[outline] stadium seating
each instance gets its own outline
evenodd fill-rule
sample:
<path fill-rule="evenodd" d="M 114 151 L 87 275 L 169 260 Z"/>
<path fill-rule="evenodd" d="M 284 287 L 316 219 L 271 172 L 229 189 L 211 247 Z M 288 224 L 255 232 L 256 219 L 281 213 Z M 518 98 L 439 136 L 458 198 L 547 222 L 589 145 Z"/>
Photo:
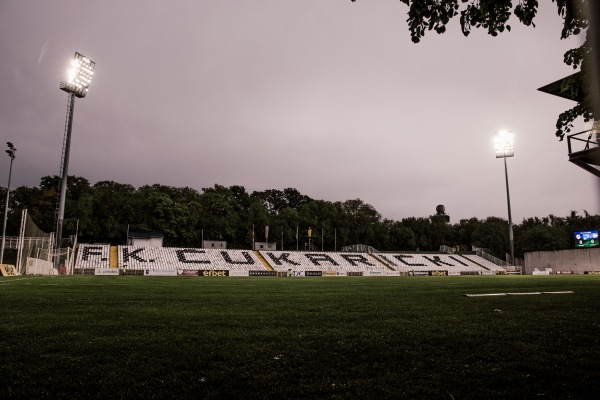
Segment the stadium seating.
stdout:
<path fill-rule="evenodd" d="M 143 270 L 147 269 L 160 270 L 245 270 L 265 270 L 264 266 L 252 251 L 246 250 L 228 250 L 184 248 L 119 246 L 119 267 L 134 270 Z"/>
<path fill-rule="evenodd" d="M 286 251 L 275 251 L 261 250 L 259 254 L 273 270 L 281 272 L 332 271 L 347 273 L 375 273 L 393 271 L 404 273 L 446 271 L 449 275 L 472 274 L 491 274 L 505 269 L 478 256 L 470 255 L 466 256 L 443 254 L 379 253 L 370 254 L 353 252 Z M 152 247 L 118 246 L 118 267 L 130 270 L 167 270 L 188 271 L 211 270 L 248 271 L 263 271 L 267 269 L 254 252 L 247 250 L 229 250 L 186 248 Z M 102 244 L 80 244 L 76 259 L 75 269 L 109 268 L 110 245 Z"/>
<path fill-rule="evenodd" d="M 475 255 L 464 255 L 462 256 L 478 264 L 491 271 L 496 272 L 503 272 L 507 270 L 505 268 L 485 259 L 483 257 Z"/>
<path fill-rule="evenodd" d="M 274 270 L 285 272 L 290 270 L 295 271 L 329 271 L 350 272 L 373 271 L 387 271 L 389 269 L 368 254 L 364 253 L 311 252 L 300 251 L 296 252 L 272 251 L 260 251 L 261 256 L 265 259 Z"/>
<path fill-rule="evenodd" d="M 438 254 L 418 254 L 396 253 L 375 253 L 374 256 L 387 265 L 397 271 L 403 272 L 420 271 L 448 271 L 448 274 L 481 273 L 485 273 L 485 269 L 470 260 L 458 255 Z"/>
<path fill-rule="evenodd" d="M 110 245 L 106 244 L 79 244 L 75 265 L 75 269 L 86 269 L 109 268 Z"/>

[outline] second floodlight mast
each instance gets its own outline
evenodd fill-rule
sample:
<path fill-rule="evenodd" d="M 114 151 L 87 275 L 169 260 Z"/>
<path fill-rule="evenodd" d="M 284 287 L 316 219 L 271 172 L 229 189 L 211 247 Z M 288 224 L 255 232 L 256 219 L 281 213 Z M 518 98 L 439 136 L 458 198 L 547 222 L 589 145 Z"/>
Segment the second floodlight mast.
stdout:
<path fill-rule="evenodd" d="M 59 197 L 56 221 L 56 260 L 56 265 L 58 267 L 61 244 L 67 183 L 68 169 L 72 128 L 75 97 L 80 98 L 84 98 L 87 93 L 94 73 L 95 63 L 76 51 L 72 61 L 67 80 L 60 83 L 60 89 L 69 93 L 67 109 L 67 117 L 65 127 L 65 133 L 62 152 L 60 176 L 61 176 L 60 185 Z"/>
<path fill-rule="evenodd" d="M 495 133 L 494 142 L 496 154 L 496 158 L 504 158 L 504 163 L 506 186 L 508 210 L 509 233 L 509 237 L 511 257 L 511 265 L 515 266 L 514 243 L 513 227 L 512 220 L 509 187 L 506 157 L 514 157 L 514 137 L 513 132 L 501 131 Z"/>
<path fill-rule="evenodd" d="M 7 142 L 8 149 L 6 151 L 10 158 L 11 158 L 9 172 L 7 189 L 6 194 L 6 200 L 4 212 L 3 226 L 2 235 L 2 241 L 0 249 L 0 264 L 3 264 L 3 260 L 5 245 L 6 228 L 9 202 L 10 188 L 12 169 L 13 162 L 15 158 L 15 154 L 17 149 L 14 146 L 12 142 Z"/>

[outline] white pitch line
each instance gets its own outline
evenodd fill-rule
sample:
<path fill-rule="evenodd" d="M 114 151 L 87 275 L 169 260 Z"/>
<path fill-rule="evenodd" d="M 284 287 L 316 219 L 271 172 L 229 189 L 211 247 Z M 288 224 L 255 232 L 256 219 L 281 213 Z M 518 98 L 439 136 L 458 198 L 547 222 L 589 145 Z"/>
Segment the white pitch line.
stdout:
<path fill-rule="evenodd" d="M 576 292 L 572 291 L 555 291 L 551 292 L 542 292 L 542 294 L 573 294 Z"/>
<path fill-rule="evenodd" d="M 511 293 L 507 293 L 507 295 L 538 295 L 543 294 L 540 292 L 515 292 Z"/>
<path fill-rule="evenodd" d="M 576 292 L 572 291 L 555 291 L 553 292 L 524 292 L 502 293 L 495 293 L 473 294 L 465 294 L 466 297 L 482 297 L 501 296 L 505 296 L 510 295 L 508 296 L 530 295 L 553 294 L 573 294 Z"/>
<path fill-rule="evenodd" d="M 0 281 L 0 283 L 8 283 L 17 281 L 26 280 L 35 279 L 33 278 L 21 278 L 17 279 L 12 279 L 4 280 Z"/>

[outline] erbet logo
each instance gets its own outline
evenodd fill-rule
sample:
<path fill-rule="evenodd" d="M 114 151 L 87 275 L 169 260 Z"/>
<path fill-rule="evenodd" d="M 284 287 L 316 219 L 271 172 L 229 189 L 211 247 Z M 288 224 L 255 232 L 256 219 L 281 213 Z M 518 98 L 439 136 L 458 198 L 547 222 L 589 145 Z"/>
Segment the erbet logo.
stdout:
<path fill-rule="evenodd" d="M 202 272 L 202 276 L 210 277 L 223 276 L 228 276 L 227 273 L 227 271 L 219 270 L 206 270 Z"/>

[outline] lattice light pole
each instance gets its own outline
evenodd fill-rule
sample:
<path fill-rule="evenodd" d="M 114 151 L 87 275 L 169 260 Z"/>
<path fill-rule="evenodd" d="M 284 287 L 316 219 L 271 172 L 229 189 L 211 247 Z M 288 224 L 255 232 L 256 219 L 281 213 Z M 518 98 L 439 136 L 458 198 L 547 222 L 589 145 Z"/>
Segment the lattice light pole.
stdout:
<path fill-rule="evenodd" d="M 15 153 L 17 149 L 14 146 L 12 142 L 7 142 L 8 150 L 7 148 L 6 152 L 11 159 L 10 164 L 8 181 L 5 206 L 3 225 L 2 239 L 0 251 L 0 264 L 3 264 L 3 258 L 5 246 L 5 239 L 8 210 L 9 202 L 10 186 L 12 170 L 12 165 L 15 158 Z"/>
<path fill-rule="evenodd" d="M 506 157 L 514 157 L 514 136 L 512 132 L 505 131 L 501 131 L 495 133 L 494 142 L 496 154 L 496 158 L 504 158 L 504 164 L 506 184 L 508 211 L 509 235 L 511 258 L 511 265 L 515 265 L 514 246 L 513 226 L 512 221 L 509 187 Z"/>
<path fill-rule="evenodd" d="M 95 63 L 76 51 L 69 71 L 67 81 L 60 82 L 60 89 L 69 93 L 65 131 L 61 164 L 61 176 L 56 228 L 56 251 L 57 256 L 56 261 L 58 265 L 58 256 L 60 252 L 64 216 L 65 200 L 67 185 L 68 167 L 69 159 L 75 97 L 80 98 L 84 98 L 87 93 L 94 73 Z"/>

